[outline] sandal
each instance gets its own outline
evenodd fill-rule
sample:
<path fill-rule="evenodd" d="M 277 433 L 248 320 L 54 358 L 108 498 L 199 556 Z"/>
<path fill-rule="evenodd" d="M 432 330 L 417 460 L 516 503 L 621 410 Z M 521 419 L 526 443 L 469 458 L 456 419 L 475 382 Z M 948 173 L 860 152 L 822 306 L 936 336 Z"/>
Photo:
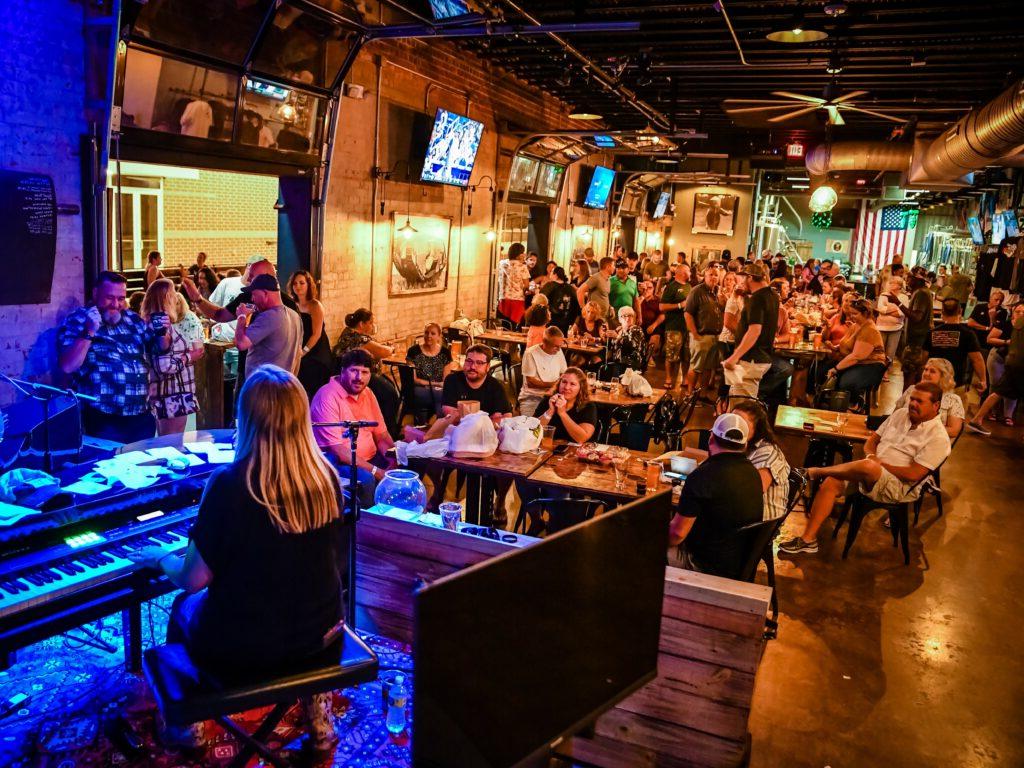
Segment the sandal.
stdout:
<path fill-rule="evenodd" d="M 1004 424 L 1008 427 L 1014 427 L 1015 425 L 1014 419 L 1011 417 L 1006 417 L 1004 420 Z"/>

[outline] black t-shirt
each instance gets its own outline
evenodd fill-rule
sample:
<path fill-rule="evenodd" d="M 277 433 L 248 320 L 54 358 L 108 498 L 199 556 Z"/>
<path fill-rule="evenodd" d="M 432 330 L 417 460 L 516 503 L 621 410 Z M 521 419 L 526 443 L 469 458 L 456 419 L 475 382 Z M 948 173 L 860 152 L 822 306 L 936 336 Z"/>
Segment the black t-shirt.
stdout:
<path fill-rule="evenodd" d="M 691 288 L 689 284 L 680 284 L 673 279 L 666 286 L 661 297 L 661 303 L 668 304 L 686 304 Z M 664 327 L 666 331 L 675 331 L 686 332 L 686 327 L 683 309 L 671 309 L 664 311 L 665 319 Z"/>
<path fill-rule="evenodd" d="M 921 288 L 914 292 L 911 297 L 909 309 L 912 314 L 916 312 L 921 316 L 917 321 L 908 315 L 906 321 L 906 330 L 907 346 L 914 347 L 924 347 L 930 330 L 932 326 L 932 312 L 933 300 L 932 295 L 927 289 Z"/>
<path fill-rule="evenodd" d="M 771 363 L 778 323 L 779 301 L 778 296 L 766 285 L 754 292 L 745 302 L 739 320 L 735 338 L 738 345 L 750 325 L 761 324 L 760 334 L 754 345 L 741 359 L 758 363 Z"/>
<path fill-rule="evenodd" d="M 737 533 L 738 529 L 747 524 L 761 521 L 763 514 L 763 489 L 760 475 L 743 453 L 727 452 L 710 456 L 691 473 L 684 483 L 677 513 L 683 516 L 697 518 L 684 543 L 687 551 L 703 571 L 728 578 L 738 578 L 746 560 L 746 543 Z"/>
<path fill-rule="evenodd" d="M 512 412 L 512 407 L 502 384 L 489 375 L 485 379 L 479 388 L 475 389 L 470 386 L 463 371 L 457 371 L 450 374 L 445 378 L 442 391 L 442 404 L 454 408 L 460 400 L 470 400 L 479 401 L 481 411 L 491 414 Z"/>
<path fill-rule="evenodd" d="M 243 468 L 232 464 L 217 470 L 209 478 L 190 537 L 213 575 L 204 600 L 186 641 L 189 649 L 203 665 L 220 670 L 265 669 L 287 664 L 321 649 L 323 635 L 343 617 L 342 580 L 347 564 L 347 538 L 341 518 L 323 527 L 300 534 L 281 534 L 273 525 L 265 509 L 247 492 Z"/>
<path fill-rule="evenodd" d="M 577 405 L 567 413 L 578 424 L 589 424 L 594 425 L 596 430 L 598 418 L 598 410 L 596 404 L 590 401 L 581 407 Z M 559 440 L 573 441 L 562 421 L 560 414 L 556 411 L 548 425 L 555 428 L 554 439 Z M 538 405 L 535 414 L 538 418 L 549 409 L 549 397 L 544 397 Z"/>
<path fill-rule="evenodd" d="M 964 323 L 954 324 L 943 323 L 934 327 L 927 336 L 924 346 L 930 357 L 944 358 L 953 365 L 955 380 L 958 386 L 966 385 L 969 369 L 967 365 L 968 355 L 973 352 L 980 352 L 980 346 L 976 335 L 972 329 Z"/>
<path fill-rule="evenodd" d="M 540 290 L 548 299 L 552 324 L 560 328 L 566 334 L 570 325 L 580 313 L 576 292 L 568 283 L 560 283 L 552 281 L 545 284 Z"/>
<path fill-rule="evenodd" d="M 987 336 L 991 328 L 1000 327 L 1008 323 L 1009 316 L 1007 310 L 1001 306 L 997 308 L 994 323 L 989 315 L 989 309 L 987 303 L 979 303 L 973 310 L 969 318 L 979 324 L 987 327 L 990 326 L 989 330 L 972 329 L 977 337 L 980 348 L 984 350 L 988 349 Z"/>
<path fill-rule="evenodd" d="M 692 290 L 686 301 L 685 313 L 692 316 L 699 335 L 719 335 L 723 328 L 723 315 L 722 310 L 711 288 L 705 283 L 701 283 Z"/>

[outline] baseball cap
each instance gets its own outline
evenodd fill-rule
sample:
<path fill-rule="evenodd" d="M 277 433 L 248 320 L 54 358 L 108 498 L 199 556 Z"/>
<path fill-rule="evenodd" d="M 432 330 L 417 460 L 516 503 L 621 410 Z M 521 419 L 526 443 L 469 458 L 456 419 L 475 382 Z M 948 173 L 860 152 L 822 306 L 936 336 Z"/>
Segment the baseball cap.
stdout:
<path fill-rule="evenodd" d="M 754 278 L 760 280 L 766 279 L 766 274 L 764 269 L 760 264 L 754 263 L 748 263 L 742 271 L 743 274 Z"/>
<path fill-rule="evenodd" d="M 276 277 L 269 274 L 261 274 L 252 280 L 249 286 L 250 290 L 263 290 L 279 292 L 280 288 Z"/>
<path fill-rule="evenodd" d="M 748 424 L 744 418 L 734 413 L 726 413 L 717 417 L 711 429 L 712 434 L 721 440 L 741 448 L 747 443 L 749 436 Z"/>

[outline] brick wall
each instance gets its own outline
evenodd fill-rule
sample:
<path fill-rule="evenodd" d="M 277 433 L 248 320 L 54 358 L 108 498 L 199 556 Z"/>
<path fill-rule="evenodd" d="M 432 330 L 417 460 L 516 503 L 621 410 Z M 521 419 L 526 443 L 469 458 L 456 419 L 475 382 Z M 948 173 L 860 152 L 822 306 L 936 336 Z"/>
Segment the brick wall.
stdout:
<path fill-rule="evenodd" d="M 194 264 L 196 252 L 205 251 L 212 265 L 245 263 L 249 255 L 258 253 L 276 261 L 278 212 L 272 207 L 278 198 L 278 182 L 276 178 L 249 174 L 221 172 L 201 169 L 197 179 L 170 178 L 164 179 L 164 263 L 169 266 Z"/>
<path fill-rule="evenodd" d="M 0 72 L 5 73 L 0 86 L 0 168 L 47 174 L 53 176 L 58 204 L 81 204 L 79 136 L 87 132 L 85 117 L 85 54 L 82 4 L 70 0 L 21 0 L 4 4 L 4 12 L 0 17 Z M 81 215 L 58 215 L 57 226 L 57 251 L 50 303 L 42 305 L 0 306 L 0 370 L 8 374 L 45 378 L 54 365 L 53 328 L 74 308 L 81 304 L 83 280 Z M 15 279 L 19 255 L 1 250 L 5 279 Z M 0 403 L 11 400 L 10 388 L 0 385 Z"/>
<path fill-rule="evenodd" d="M 459 310 L 471 317 L 485 317 L 493 247 L 484 237 L 493 220 L 489 195 L 483 188 L 474 195 L 472 215 L 467 215 L 463 193 L 459 188 L 413 185 L 409 207 L 413 215 L 451 216 L 450 268 L 447 290 L 435 294 L 388 297 L 392 220 L 392 212 L 398 212 L 400 225 L 404 220 L 408 187 L 405 183 L 389 182 L 385 186 L 383 216 L 370 173 L 374 162 L 378 67 L 380 71 L 382 114 L 387 101 L 432 114 L 438 106 L 484 122 L 485 129 L 472 176 L 473 184 L 490 175 L 499 189 L 503 189 L 511 158 L 500 153 L 499 125 L 507 120 L 529 131 L 573 126 L 562 103 L 497 68 L 449 45 L 436 41 L 374 42 L 361 52 L 346 82 L 365 86 L 364 99 L 344 98 L 334 154 L 325 228 L 322 293 L 330 338 L 335 339 L 341 331 L 345 314 L 363 305 L 375 312 L 379 336 L 388 337 L 419 333 L 428 321 L 450 322 Z M 552 235 L 553 250 L 558 261 L 566 262 L 575 240 L 568 231 L 564 207 Z M 605 246 L 598 212 L 575 211 L 576 234 L 591 225 L 597 234 L 593 246 L 599 254 Z M 574 173 L 566 182 L 563 196 L 575 190 Z"/>

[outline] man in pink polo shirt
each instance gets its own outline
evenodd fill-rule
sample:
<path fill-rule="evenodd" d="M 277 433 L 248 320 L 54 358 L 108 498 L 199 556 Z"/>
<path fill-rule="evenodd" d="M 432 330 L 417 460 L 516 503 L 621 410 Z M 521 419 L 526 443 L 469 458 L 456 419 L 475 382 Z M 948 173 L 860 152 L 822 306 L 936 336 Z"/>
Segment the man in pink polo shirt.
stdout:
<path fill-rule="evenodd" d="M 394 444 L 386 428 L 384 419 L 376 398 L 368 387 L 373 363 L 371 355 L 360 347 L 344 353 L 340 360 L 340 372 L 316 392 L 311 404 L 312 422 L 369 421 L 377 422 L 378 427 L 360 428 L 356 451 L 360 503 L 365 506 L 372 505 L 376 481 L 382 479 L 386 469 L 393 467 L 393 462 L 385 454 Z M 317 443 L 344 478 L 350 477 L 351 447 L 344 427 L 314 427 L 314 435 Z"/>

